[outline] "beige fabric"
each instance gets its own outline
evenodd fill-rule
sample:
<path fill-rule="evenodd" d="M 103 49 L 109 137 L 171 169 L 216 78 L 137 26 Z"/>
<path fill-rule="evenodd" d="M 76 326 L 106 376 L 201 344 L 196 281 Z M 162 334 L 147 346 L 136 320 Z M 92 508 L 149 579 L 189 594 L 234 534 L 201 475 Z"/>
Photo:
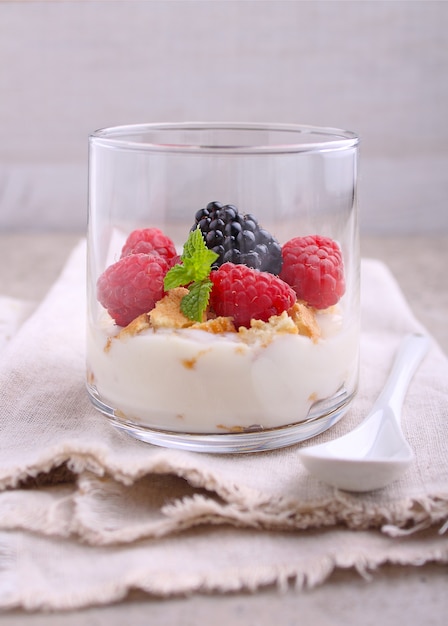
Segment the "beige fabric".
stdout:
<path fill-rule="evenodd" d="M 444 533 L 448 526 L 448 361 L 435 343 L 415 377 L 405 400 L 403 429 L 416 453 L 416 462 L 403 478 L 384 490 L 362 495 L 339 492 L 308 475 L 297 459 L 297 446 L 251 455 L 209 455 L 157 448 L 134 440 L 114 430 L 91 406 L 84 387 L 84 241 L 73 253 L 63 273 L 37 311 L 26 322 L 0 355 L 0 531 L 0 607 L 53 608 L 67 609 L 121 599 L 132 587 L 166 595 L 182 592 L 255 588 L 274 582 L 284 586 L 291 579 L 298 587 L 322 583 L 335 567 L 355 567 L 362 572 L 386 562 L 415 564 L 430 561 L 448 562 L 448 542 Z M 360 392 L 346 417 L 315 441 L 335 437 L 353 428 L 367 412 L 385 380 L 397 345 L 405 332 L 421 328 L 409 310 L 396 283 L 384 265 L 371 259 L 362 261 L 362 325 Z"/>
<path fill-rule="evenodd" d="M 137 589 L 163 597 L 182 594 L 211 592 L 224 593 L 243 589 L 253 591 L 273 584 L 284 590 L 288 585 L 298 589 L 311 588 L 321 583 L 337 568 L 354 568 L 368 580 L 370 571 L 385 563 L 419 565 L 428 561 L 448 562 L 448 542 L 434 531 L 393 539 L 374 531 L 325 530 L 296 533 L 205 526 L 157 540 L 147 539 L 124 546 L 87 546 L 72 539 L 57 539 L 19 532 L 5 536 L 0 533 L 0 548 L 3 552 L 3 563 L 0 572 L 0 598 L 2 607 L 11 608 L 19 605 L 29 610 L 55 609 L 70 610 L 89 605 L 106 604 L 123 598 L 129 589 Z"/>
<path fill-rule="evenodd" d="M 25 320 L 32 312 L 36 307 L 36 303 L 29 301 L 23 301 L 18 299 L 0 295 L 0 354 L 4 347 L 15 334 Z"/>

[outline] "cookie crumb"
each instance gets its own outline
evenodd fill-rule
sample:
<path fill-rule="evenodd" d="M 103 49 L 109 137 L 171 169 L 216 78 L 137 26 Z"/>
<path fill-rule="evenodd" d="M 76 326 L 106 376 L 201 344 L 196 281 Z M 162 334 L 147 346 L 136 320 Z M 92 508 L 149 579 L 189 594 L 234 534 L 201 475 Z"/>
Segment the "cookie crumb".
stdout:
<path fill-rule="evenodd" d="M 160 300 L 156 304 L 154 308 L 150 311 L 149 316 L 151 324 L 154 329 L 163 328 L 186 328 L 192 326 L 194 322 L 185 316 L 180 309 L 180 305 L 183 297 L 189 293 L 188 289 L 181 286 L 171 290 Z"/>
<path fill-rule="evenodd" d="M 314 310 L 303 303 L 297 301 L 292 308 L 288 312 L 288 314 L 298 329 L 299 334 L 309 337 L 315 342 L 321 337 L 320 329 L 315 316 Z"/>
<path fill-rule="evenodd" d="M 193 324 L 192 328 L 206 331 L 211 333 L 216 334 L 227 332 L 237 332 L 231 317 L 225 317 L 221 316 L 211 319 L 207 320 L 206 322 L 198 323 Z"/>

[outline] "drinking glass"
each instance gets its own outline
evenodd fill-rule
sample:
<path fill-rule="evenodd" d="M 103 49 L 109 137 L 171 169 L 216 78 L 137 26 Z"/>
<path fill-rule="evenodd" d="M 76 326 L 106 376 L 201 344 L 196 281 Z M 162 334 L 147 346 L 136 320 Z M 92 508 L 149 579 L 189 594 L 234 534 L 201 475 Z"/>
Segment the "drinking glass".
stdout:
<path fill-rule="evenodd" d="M 359 260 L 356 191 L 358 137 L 352 131 L 285 124 L 175 123 L 122 126 L 95 131 L 89 138 L 88 300 L 87 329 L 87 389 L 94 406 L 116 427 L 150 444 L 196 451 L 227 453 L 260 451 L 291 445 L 328 429 L 345 414 L 356 392 L 358 375 L 359 329 Z M 189 243 L 198 231 L 202 239 L 194 244 L 215 253 L 205 278 L 196 277 L 168 290 L 165 276 L 176 265 L 184 271 L 193 252 Z M 180 304 L 195 284 L 205 284 L 207 306 L 199 311 L 197 319 L 188 318 Z M 227 267 L 229 279 L 218 285 Z M 275 300 L 281 291 L 282 303 Z"/>

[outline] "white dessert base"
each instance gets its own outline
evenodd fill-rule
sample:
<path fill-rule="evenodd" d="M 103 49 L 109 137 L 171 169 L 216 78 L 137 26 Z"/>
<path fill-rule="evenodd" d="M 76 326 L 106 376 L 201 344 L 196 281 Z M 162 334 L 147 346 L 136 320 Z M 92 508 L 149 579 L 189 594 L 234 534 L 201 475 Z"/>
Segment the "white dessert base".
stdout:
<path fill-rule="evenodd" d="M 104 350 L 113 327 L 88 329 L 89 393 L 95 406 L 112 420 L 114 425 L 145 441 L 159 445 L 201 451 L 238 452 L 282 447 L 311 437 L 328 428 L 341 418 L 355 392 L 358 366 L 358 329 L 354 327 L 344 330 L 327 318 L 323 337 L 316 342 L 301 335 L 280 334 L 266 345 L 258 342 L 249 345 L 241 341 L 237 334 L 214 335 L 200 330 L 155 331 L 148 329 L 134 336 L 112 339 Z"/>

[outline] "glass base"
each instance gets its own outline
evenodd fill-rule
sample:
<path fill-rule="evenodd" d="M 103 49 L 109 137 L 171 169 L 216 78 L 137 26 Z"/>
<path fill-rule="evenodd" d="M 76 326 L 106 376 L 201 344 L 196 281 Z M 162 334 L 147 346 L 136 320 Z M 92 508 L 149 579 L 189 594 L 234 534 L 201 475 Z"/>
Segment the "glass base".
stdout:
<path fill-rule="evenodd" d="M 141 441 L 157 446 L 197 452 L 225 454 L 232 453 L 250 453 L 271 450 L 289 446 L 313 437 L 327 430 L 339 421 L 347 411 L 351 402 L 355 396 L 355 392 L 349 394 L 345 389 L 341 389 L 337 395 L 328 400 L 317 403 L 313 406 L 307 419 L 296 423 L 274 428 L 234 433 L 194 433 L 167 431 L 134 423 L 119 417 L 114 409 L 103 402 L 99 397 L 94 388 L 87 385 L 90 399 L 96 409 L 105 415 L 114 427 Z"/>

